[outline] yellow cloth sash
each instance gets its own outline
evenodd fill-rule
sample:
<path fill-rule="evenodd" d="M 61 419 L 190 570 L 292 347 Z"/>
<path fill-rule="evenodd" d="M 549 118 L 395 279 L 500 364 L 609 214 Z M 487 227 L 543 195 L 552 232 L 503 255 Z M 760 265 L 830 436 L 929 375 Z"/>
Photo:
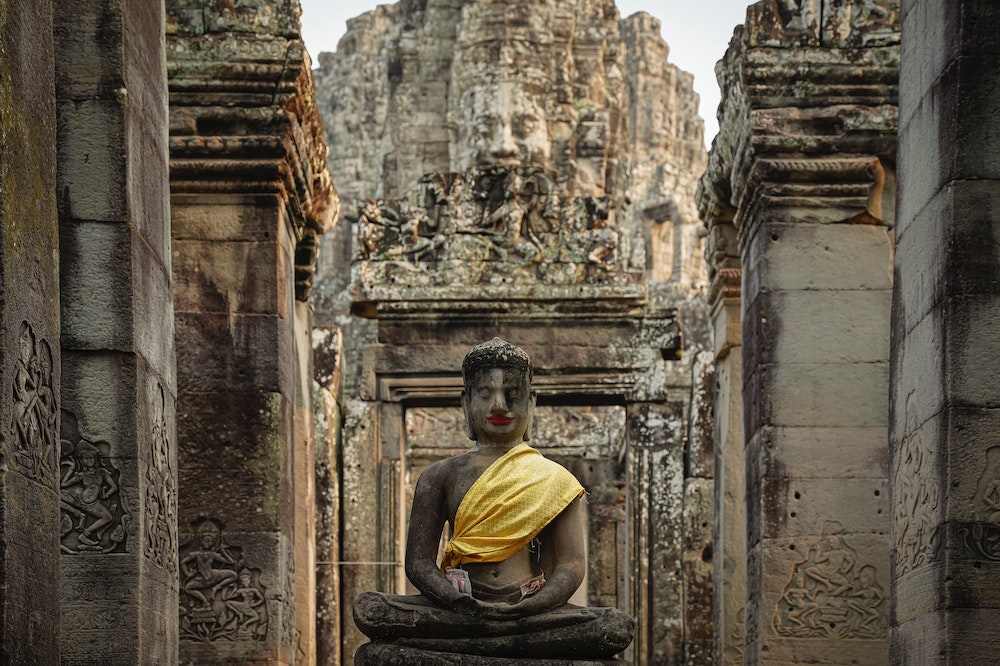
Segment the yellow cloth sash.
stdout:
<path fill-rule="evenodd" d="M 535 449 L 521 442 L 504 454 L 483 472 L 466 494 L 457 510 L 453 536 L 444 549 L 442 570 L 465 563 L 502 562 L 524 547 L 574 500 L 583 494 L 584 489 L 574 476 L 559 464 L 544 457 Z"/>

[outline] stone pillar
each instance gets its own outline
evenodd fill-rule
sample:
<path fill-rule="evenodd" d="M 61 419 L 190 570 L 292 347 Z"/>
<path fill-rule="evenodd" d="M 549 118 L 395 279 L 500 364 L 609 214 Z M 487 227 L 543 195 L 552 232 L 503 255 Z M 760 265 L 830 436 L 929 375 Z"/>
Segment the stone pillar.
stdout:
<path fill-rule="evenodd" d="M 746 599 L 746 542 L 741 331 L 740 320 L 741 269 L 737 233 L 732 221 L 732 209 L 703 195 L 702 200 L 706 207 L 705 217 L 709 232 L 709 244 L 706 254 L 710 267 L 711 288 L 709 296 L 713 329 L 716 390 L 714 404 L 714 498 L 715 520 L 713 563 L 714 570 L 713 603 L 714 647 L 715 663 L 732 666 L 743 663 L 744 645 L 744 615 Z"/>
<path fill-rule="evenodd" d="M 314 367 L 315 458 L 316 496 L 316 560 L 317 650 L 316 663 L 322 666 L 335 666 L 340 664 L 341 608 L 340 583 L 340 483 L 341 473 L 340 456 L 341 420 L 340 399 L 343 337 L 340 329 L 333 327 L 316 327 L 313 333 Z"/>
<path fill-rule="evenodd" d="M 733 221 L 740 238 L 742 273 L 742 373 L 747 532 L 744 663 L 887 663 L 889 587 L 887 468 L 888 348 L 892 244 L 891 240 L 898 18 L 891 2 L 872 6 L 815 0 L 779 12 L 771 2 L 751 6 L 745 28 L 738 29 L 722 67 L 734 68 L 723 104 L 724 127 L 712 153 L 703 188 L 734 210 Z"/>
<path fill-rule="evenodd" d="M 891 399 L 893 598 L 892 663 L 990 664 L 1000 662 L 1000 645 L 995 634 L 1000 566 L 1000 516 L 997 512 L 997 489 L 1000 476 L 996 380 L 1000 365 L 996 344 L 1000 330 L 1000 254 L 997 249 L 1000 220 L 1000 119 L 998 111 L 1000 7 L 990 2 L 943 3 L 918 0 L 903 3 L 902 66 L 900 85 L 899 187 L 892 337 L 892 392 Z"/>
<path fill-rule="evenodd" d="M 692 368 L 692 385 L 685 464 L 683 533 L 684 537 L 683 562 L 684 598 L 684 663 L 691 666 L 713 665 L 713 620 L 714 534 L 715 516 L 713 496 L 714 478 L 714 422 L 715 396 L 717 384 L 714 359 L 711 351 L 700 351 L 695 357 Z"/>
<path fill-rule="evenodd" d="M 47 0 L 13 0 L 0 7 L 0 41 L 3 51 L 0 75 L 0 279 L 0 389 L 5 397 L 0 403 L 0 448 L 3 464 L 0 480 L 0 662 L 15 665 L 59 663 L 59 589 L 57 573 L 59 565 L 59 474 L 60 324 L 58 284 L 58 234 L 56 200 L 56 120 L 53 75 L 52 3 Z"/>
<path fill-rule="evenodd" d="M 180 653 L 182 661 L 198 663 L 286 664 L 315 661 L 314 450 L 312 436 L 311 314 L 307 303 L 318 235 L 328 229 L 337 205 L 328 174 L 322 126 L 315 108 L 309 60 L 299 36 L 298 20 L 290 5 L 261 2 L 190 7 L 180 0 L 167 2 L 172 225 L 178 360 L 179 523 L 180 527 Z"/>
<path fill-rule="evenodd" d="M 65 663 L 86 663 L 98 658 L 107 664 L 168 663 L 177 660 L 177 580 L 175 388 L 166 141 L 167 109 L 162 6 L 139 0 L 106 3 L 72 0 L 53 4 L 57 83 L 62 338 L 61 509 L 61 656 Z"/>

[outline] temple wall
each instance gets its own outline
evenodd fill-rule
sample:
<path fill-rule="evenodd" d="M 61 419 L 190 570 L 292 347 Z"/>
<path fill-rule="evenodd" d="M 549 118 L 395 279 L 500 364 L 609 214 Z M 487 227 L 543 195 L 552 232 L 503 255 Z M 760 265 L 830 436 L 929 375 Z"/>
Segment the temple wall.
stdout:
<path fill-rule="evenodd" d="M 167 189 L 166 92 L 163 13 L 156 6 L 131 0 L 106 6 L 84 1 L 55 3 L 60 233 L 62 338 L 61 511 L 61 658 L 67 663 L 87 662 L 97 653 L 106 664 L 167 663 L 177 660 L 176 600 L 177 596 L 176 460 L 174 414 L 175 378 Z"/>
<path fill-rule="evenodd" d="M 307 304 L 319 235 L 330 228 L 337 205 L 327 169 L 322 124 L 315 109 L 309 60 L 300 39 L 297 2 L 205 6 L 176 0 L 167 3 L 167 41 L 170 112 L 171 203 L 177 336 L 180 564 L 180 652 L 182 661 L 275 664 L 310 663 L 316 659 L 316 512 L 311 311 Z"/>
<path fill-rule="evenodd" d="M 1000 61 L 997 40 L 1000 18 L 996 4 L 983 2 L 940 3 L 915 0 L 903 3 L 900 109 L 898 218 L 892 326 L 891 399 L 893 608 L 890 646 L 893 664 L 921 663 L 988 664 L 1000 660 L 1000 647 L 993 628 L 998 607 L 998 520 L 996 497 L 998 472 L 997 419 L 998 259 L 996 239 L 1000 225 L 1000 123 L 997 90 Z"/>
<path fill-rule="evenodd" d="M 888 338 L 890 313 L 898 45 L 898 6 L 891 2 L 871 2 L 850 6 L 816 1 L 790 8 L 763 1 L 749 8 L 746 25 L 736 31 L 719 78 L 729 84 L 720 114 L 723 121 L 702 182 L 701 208 L 711 231 L 731 214 L 738 237 L 742 270 L 740 287 L 745 501 L 747 531 L 744 663 L 888 663 L 889 576 L 887 453 Z M 717 496 L 724 517 L 727 485 L 724 481 Z M 722 659 L 726 657 L 728 636 L 722 636 Z M 726 326 L 717 309 L 717 330 Z M 720 454 L 724 477 L 728 459 Z M 725 380 L 723 357 L 718 374 Z"/>
<path fill-rule="evenodd" d="M 59 570 L 59 412 L 61 392 L 58 230 L 56 186 L 56 111 L 51 2 L 31 0 L 15 0 L 0 7 L 0 40 L 3 56 L 0 66 L 0 303 L 0 381 L 5 399 L 0 402 L 0 444 L 3 462 L 0 489 L 0 661 L 11 664 L 59 663 L 59 582 L 52 574 Z"/>

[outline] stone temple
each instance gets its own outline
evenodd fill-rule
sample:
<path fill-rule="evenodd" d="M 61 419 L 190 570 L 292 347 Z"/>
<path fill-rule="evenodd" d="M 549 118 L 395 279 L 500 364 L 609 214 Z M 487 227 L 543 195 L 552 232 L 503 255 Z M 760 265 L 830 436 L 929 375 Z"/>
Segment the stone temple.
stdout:
<path fill-rule="evenodd" d="M 298 0 L 4 0 L 0 5 L 0 389 L 0 664 L 350 664 L 363 641 L 349 610 L 360 591 L 414 592 L 402 570 L 407 522 L 416 480 L 427 466 L 468 447 L 459 399 L 462 358 L 473 345 L 499 335 L 531 353 L 537 397 L 532 445 L 571 471 L 587 491 L 587 575 L 573 603 L 618 608 L 636 619 L 636 639 L 619 658 L 634 664 L 1000 664 L 1000 399 L 1000 6 L 990 0 L 761 0 L 751 5 L 718 64 L 720 130 L 707 152 L 691 76 L 672 65 L 656 17 L 622 16 L 612 0 L 401 0 L 354 18 L 336 51 L 310 59 L 302 42 Z"/>

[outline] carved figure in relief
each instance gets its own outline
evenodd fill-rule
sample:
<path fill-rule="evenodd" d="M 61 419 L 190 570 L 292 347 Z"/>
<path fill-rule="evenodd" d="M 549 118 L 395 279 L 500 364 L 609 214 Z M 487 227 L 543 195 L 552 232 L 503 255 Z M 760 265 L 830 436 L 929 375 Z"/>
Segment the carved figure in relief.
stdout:
<path fill-rule="evenodd" d="M 61 526 L 61 548 L 66 553 L 124 552 L 126 536 L 125 525 L 129 515 L 124 510 L 120 491 L 120 472 L 111 461 L 111 442 L 82 435 L 75 414 L 64 410 L 62 414 L 62 429 L 60 470 Z"/>
<path fill-rule="evenodd" d="M 97 546 L 102 529 L 113 521 L 113 515 L 110 509 L 105 503 L 113 494 L 118 492 L 118 487 L 109 470 L 99 463 L 100 453 L 97 447 L 86 440 L 78 442 L 72 461 L 62 479 L 61 485 L 65 503 L 78 514 L 79 522 L 77 526 L 81 531 L 78 537 L 79 543 L 91 546 Z"/>
<path fill-rule="evenodd" d="M 220 587 L 237 579 L 238 575 L 235 569 L 238 563 L 221 541 L 221 535 L 211 523 L 206 523 L 198 533 L 199 547 L 190 551 L 180 563 L 184 591 L 199 601 L 202 609 L 211 609 L 210 597 L 214 598 Z"/>
<path fill-rule="evenodd" d="M 151 456 L 147 468 L 145 478 L 145 512 L 146 510 L 144 549 L 145 555 L 167 569 L 172 565 L 176 556 L 175 515 L 175 496 L 173 492 L 173 473 L 170 457 L 170 447 L 166 417 L 166 397 L 162 386 L 158 386 L 157 410 L 153 420 Z"/>
<path fill-rule="evenodd" d="M 242 556 L 242 549 L 228 544 L 224 538 L 221 524 L 211 519 L 201 519 L 193 525 L 193 534 L 180 549 L 180 636 L 182 640 L 203 641 L 244 639 L 265 640 L 269 624 L 266 591 L 260 580 L 261 571 L 247 565 Z"/>
<path fill-rule="evenodd" d="M 958 527 L 964 549 L 965 556 L 975 560 L 1000 561 L 1000 446 L 994 446 L 985 450 L 985 465 L 977 482 L 975 495 L 971 499 L 971 507 L 974 521 Z"/>
<path fill-rule="evenodd" d="M 529 437 L 536 396 L 530 387 L 531 365 L 526 352 L 498 338 L 475 347 L 464 359 L 462 403 L 470 438 L 477 442 L 470 451 L 430 465 L 419 478 L 414 496 L 406 552 L 406 574 L 422 595 L 407 596 L 365 592 L 354 603 L 355 623 L 373 641 L 445 652 L 530 658 L 607 657 L 622 651 L 630 643 L 635 622 L 617 609 L 576 607 L 566 603 L 582 582 L 585 563 L 585 510 L 582 503 L 583 488 L 569 472 L 524 443 Z M 451 537 L 439 554 L 441 530 L 450 525 Z"/>
<path fill-rule="evenodd" d="M 8 434 L 13 441 L 14 458 L 23 472 L 30 478 L 45 483 L 51 483 L 54 475 L 54 460 L 57 449 L 58 408 L 53 387 L 53 358 L 50 346 L 44 339 L 37 340 L 32 328 L 26 320 L 20 326 L 18 342 L 18 355 L 15 361 L 12 418 Z"/>
<path fill-rule="evenodd" d="M 239 629 L 247 631 L 256 636 L 261 628 L 266 628 L 266 624 L 262 624 L 262 620 L 266 618 L 265 600 L 259 589 L 252 585 L 253 574 L 249 569 L 243 569 L 239 575 L 239 586 L 234 589 L 225 603 L 227 608 L 235 614 L 237 623 Z"/>
<path fill-rule="evenodd" d="M 937 485 L 924 478 L 929 472 L 931 453 L 922 438 L 914 404 L 916 394 L 912 391 L 907 397 L 905 409 L 906 430 L 900 445 L 893 476 L 894 500 L 895 561 L 897 575 L 903 575 L 931 560 L 937 528 L 936 514 L 939 498 Z"/>
<path fill-rule="evenodd" d="M 859 566 L 856 552 L 843 537 L 840 524 L 829 520 L 820 541 L 810 547 L 805 559 L 794 565 L 789 581 L 783 589 L 773 620 L 774 627 L 779 634 L 798 637 L 874 638 L 884 636 L 888 626 L 887 604 L 884 592 L 877 581 L 876 569 L 870 565 Z"/>

